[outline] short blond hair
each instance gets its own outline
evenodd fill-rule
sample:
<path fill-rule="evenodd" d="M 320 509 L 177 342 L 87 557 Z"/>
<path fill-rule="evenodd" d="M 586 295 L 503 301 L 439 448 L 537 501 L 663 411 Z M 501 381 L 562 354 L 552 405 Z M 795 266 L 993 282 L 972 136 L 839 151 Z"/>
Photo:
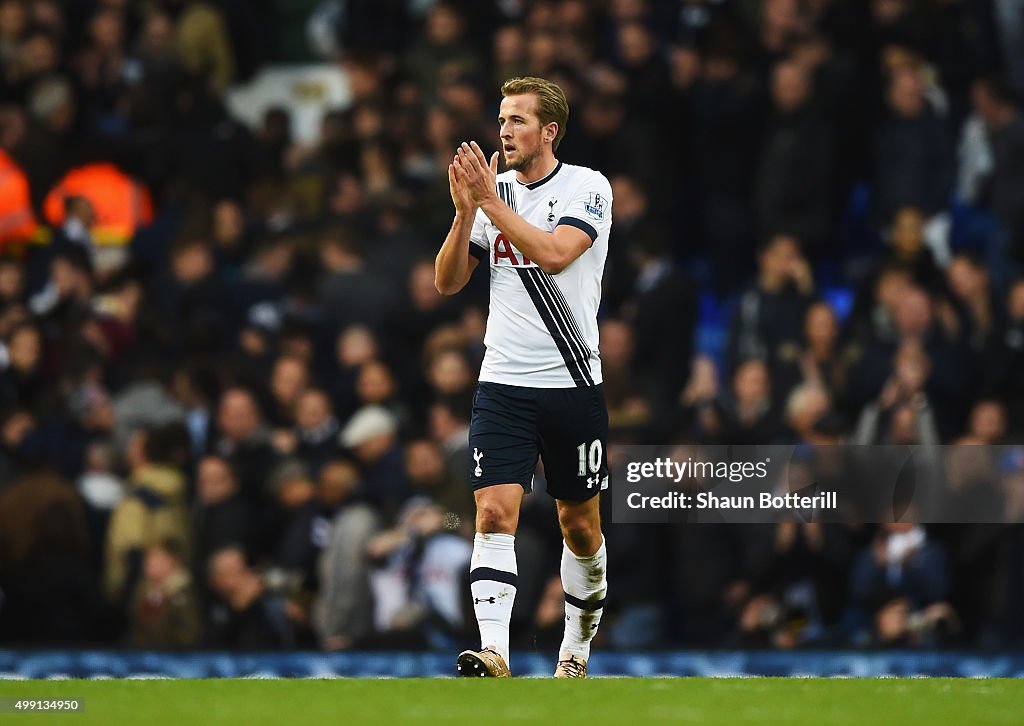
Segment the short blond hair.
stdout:
<path fill-rule="evenodd" d="M 566 132 L 566 128 L 569 111 L 568 102 L 563 91 L 557 84 L 538 77 L 516 77 L 508 80 L 501 86 L 501 93 L 503 97 L 527 94 L 534 94 L 537 99 L 537 114 L 542 126 L 555 122 L 558 126 L 558 130 L 553 141 L 553 149 L 556 150 Z"/>

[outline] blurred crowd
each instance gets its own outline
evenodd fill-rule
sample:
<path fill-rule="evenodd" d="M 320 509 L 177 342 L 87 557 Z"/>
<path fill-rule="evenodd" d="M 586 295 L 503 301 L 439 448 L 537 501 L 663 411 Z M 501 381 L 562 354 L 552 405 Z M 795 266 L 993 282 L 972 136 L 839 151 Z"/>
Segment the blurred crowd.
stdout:
<path fill-rule="evenodd" d="M 564 87 L 572 110 L 559 159 L 601 170 L 613 183 L 614 218 L 601 315 L 601 351 L 614 445 L 628 443 L 1019 443 L 1024 435 L 1024 183 L 1024 0 L 0 0 L 0 644 L 224 649 L 453 647 L 474 638 L 467 582 L 473 523 L 466 436 L 487 311 L 486 272 L 451 299 L 433 289 L 433 257 L 452 220 L 445 168 L 458 142 L 471 139 L 494 151 L 499 83 L 512 75 L 543 75 Z M 1024 531 L 1020 525 L 620 525 L 605 517 L 611 582 L 602 647 L 999 646 L 1024 645 Z M 296 140 L 288 107 L 270 106 L 254 129 L 229 114 L 225 95 L 269 63 L 335 63 L 346 75 L 353 103 L 324 113 L 316 141 Z M 520 580 L 512 631 L 522 647 L 555 648 L 561 637 L 560 539 L 551 501 L 540 492 L 526 499 L 517 540 Z M 1009 456 L 994 474 L 1024 480 L 1024 456 Z M 1020 519 L 1024 504 L 1007 494 L 1006 521 Z M 984 463 L 966 461 L 964 481 L 988 474 Z"/>

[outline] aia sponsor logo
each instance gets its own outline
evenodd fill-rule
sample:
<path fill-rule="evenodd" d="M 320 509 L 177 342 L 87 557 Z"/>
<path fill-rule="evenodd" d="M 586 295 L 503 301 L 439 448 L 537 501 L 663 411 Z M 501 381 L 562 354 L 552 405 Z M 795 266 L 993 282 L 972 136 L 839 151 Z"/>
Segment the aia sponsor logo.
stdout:
<path fill-rule="evenodd" d="M 494 265 L 529 266 L 533 265 L 532 261 L 522 253 L 518 251 L 504 235 L 499 233 L 495 239 L 493 245 Z"/>

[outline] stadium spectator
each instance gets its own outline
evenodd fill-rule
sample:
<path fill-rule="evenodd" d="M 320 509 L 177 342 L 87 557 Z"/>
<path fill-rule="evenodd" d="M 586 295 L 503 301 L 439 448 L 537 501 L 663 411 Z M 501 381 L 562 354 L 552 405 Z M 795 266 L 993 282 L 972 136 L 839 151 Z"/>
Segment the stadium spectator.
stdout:
<path fill-rule="evenodd" d="M 906 270 L 916 284 L 935 296 L 946 292 L 945 279 L 933 252 L 927 245 L 925 235 L 926 219 L 921 209 L 911 206 L 898 208 L 892 218 L 892 222 L 888 229 L 888 241 L 892 248 L 888 256 L 879 261 L 879 268 L 898 267 Z M 871 285 L 875 279 L 875 275 L 868 275 L 866 284 Z"/>
<path fill-rule="evenodd" d="M 468 487 L 468 472 L 464 464 L 470 459 L 468 439 L 469 423 L 469 406 L 464 399 L 443 397 L 436 400 L 430 407 L 427 415 L 430 438 L 440 446 L 445 462 L 446 469 L 453 478 Z"/>
<path fill-rule="evenodd" d="M 358 471 L 350 461 L 336 460 L 325 465 L 321 471 L 319 482 L 319 498 L 332 514 L 329 532 L 318 563 L 320 588 L 313 606 L 312 623 L 321 647 L 326 650 L 351 648 L 373 632 L 374 608 L 370 580 L 370 562 L 367 545 L 380 527 L 379 517 L 374 508 L 356 498 L 359 487 Z"/>
<path fill-rule="evenodd" d="M 221 12 L 216 6 L 201 0 L 173 0 L 168 4 L 176 12 L 175 43 L 178 57 L 185 71 L 206 78 L 210 90 L 218 94 L 223 93 L 234 77 L 236 63 L 227 26 Z"/>
<path fill-rule="evenodd" d="M 632 262 L 635 272 L 633 288 L 627 298 L 622 311 L 626 322 L 633 331 L 632 357 L 629 362 L 628 375 L 635 380 L 641 381 L 641 392 L 652 412 L 657 428 L 664 428 L 662 421 L 667 414 L 666 405 L 671 406 L 672 399 L 665 396 L 681 390 L 689 376 L 689 363 L 693 353 L 693 331 L 697 315 L 697 302 L 691 279 L 674 267 L 667 239 L 658 231 L 650 229 L 643 233 L 637 233 L 631 248 Z M 653 435 L 660 437 L 664 434 L 659 431 Z"/>
<path fill-rule="evenodd" d="M 749 444 L 769 442 L 778 443 L 777 439 L 781 433 L 779 404 L 773 397 L 771 378 L 767 365 L 762 360 L 749 360 L 740 364 L 733 377 L 730 390 L 719 397 L 716 404 L 709 434 L 716 443 L 728 442 Z"/>
<path fill-rule="evenodd" d="M 293 628 L 286 612 L 285 599 L 280 595 L 269 591 L 259 573 L 248 566 L 243 550 L 236 547 L 228 547 L 214 553 L 208 562 L 207 571 L 209 586 L 218 599 L 209 609 L 207 644 L 214 648 L 248 650 L 277 650 L 291 647 L 294 642 Z"/>
<path fill-rule="evenodd" d="M 263 495 L 268 475 L 278 457 L 270 443 L 269 436 L 255 398 L 249 390 L 237 387 L 226 390 L 221 396 L 217 420 L 220 436 L 215 446 L 215 452 L 226 458 L 238 475 L 242 493 L 255 506 L 263 506 Z"/>
<path fill-rule="evenodd" d="M 319 283 L 317 297 L 339 329 L 351 325 L 366 325 L 373 329 L 379 329 L 385 322 L 393 317 L 399 303 L 398 292 L 371 270 L 366 269 L 364 253 L 359 248 L 360 242 L 349 235 L 332 235 L 325 239 L 320 249 L 320 258 L 325 272 Z"/>
<path fill-rule="evenodd" d="M 827 391 L 819 383 L 811 382 L 805 382 L 793 389 L 787 398 L 785 408 L 785 421 L 797 443 L 815 443 L 818 437 L 816 427 L 831 410 L 831 403 Z"/>
<path fill-rule="evenodd" d="M 998 253 L 990 258 L 1004 266 L 1007 262 L 1018 268 L 1024 252 L 1024 216 L 1015 200 L 1019 200 L 1024 190 L 1024 117 L 1014 103 L 1012 95 L 1004 83 L 992 78 L 982 78 L 972 86 L 972 99 L 974 108 L 983 121 L 991 151 L 992 168 L 990 177 L 988 207 L 1002 228 L 996 238 Z"/>
<path fill-rule="evenodd" d="M 183 649 L 198 646 L 202 633 L 198 601 L 189 572 L 183 561 L 183 556 L 173 539 L 148 547 L 144 553 L 143 574 L 133 596 L 131 610 L 131 641 L 133 646 L 148 649 Z"/>
<path fill-rule="evenodd" d="M 404 62 L 408 72 L 417 85 L 421 97 L 428 101 L 433 100 L 445 72 L 474 69 L 480 67 L 480 60 L 474 51 L 473 45 L 467 42 L 465 31 L 465 19 L 456 9 L 454 3 L 440 2 L 431 7 L 426 16 L 423 37 L 407 52 Z"/>
<path fill-rule="evenodd" d="M 251 523 L 249 509 L 246 500 L 242 498 L 236 474 L 224 458 L 213 454 L 200 459 L 197 466 L 196 488 L 196 498 L 191 515 L 191 532 L 193 540 L 192 561 L 192 573 L 201 593 L 206 594 L 205 566 L 215 552 L 230 546 L 247 549 L 251 540 Z"/>
<path fill-rule="evenodd" d="M 356 383 L 356 393 L 361 407 L 370 406 L 380 407 L 388 411 L 395 419 L 401 433 L 407 432 L 410 424 L 410 413 L 402 397 L 394 374 L 388 365 L 378 360 L 366 362 L 360 367 Z"/>
<path fill-rule="evenodd" d="M 391 413 L 379 406 L 367 406 L 358 410 L 345 425 L 340 435 L 341 444 L 352 452 L 360 470 L 361 481 L 364 487 L 360 494 L 381 509 L 386 517 L 394 516 L 409 492 L 409 485 L 405 476 L 401 450 L 397 441 L 397 421 Z"/>
<path fill-rule="evenodd" d="M 692 117 L 693 131 L 688 140 L 694 180 L 699 180 L 694 189 L 696 214 L 700 215 L 700 234 L 713 259 L 716 292 L 723 295 L 733 292 L 743 283 L 753 266 L 751 256 L 756 238 L 754 214 L 749 204 L 754 175 L 750 173 L 750 160 L 756 156 L 761 105 L 758 89 L 742 62 L 746 50 L 739 39 L 725 32 L 708 49 L 704 57 L 701 76 L 682 98 Z"/>
<path fill-rule="evenodd" d="M 702 523 L 673 527 L 669 535 L 670 551 L 678 553 L 688 552 L 686 557 L 672 557 L 671 593 L 669 597 L 671 618 L 667 627 L 669 639 L 697 644 L 724 642 L 731 635 L 740 612 L 771 565 L 773 529 L 761 525 L 740 527 L 718 523 Z"/>
<path fill-rule="evenodd" d="M 322 505 L 316 496 L 317 486 L 307 467 L 300 459 L 286 459 L 275 468 L 270 477 L 270 486 L 285 516 L 285 521 L 278 539 L 278 546 L 273 558 L 273 566 L 296 576 L 300 587 L 307 592 L 314 592 L 316 588 L 316 563 L 324 543 L 320 520 Z"/>
<path fill-rule="evenodd" d="M 43 346 L 39 329 L 29 321 L 15 327 L 4 336 L 2 360 L 0 367 L 0 408 L 16 407 L 28 410 L 39 410 L 44 390 L 41 374 Z"/>
<path fill-rule="evenodd" d="M 310 384 L 310 374 L 306 363 L 303 359 L 293 355 L 281 355 L 274 362 L 271 370 L 268 391 L 268 399 L 264 407 L 267 412 L 267 421 L 270 426 L 279 430 L 290 430 L 295 424 L 296 405 L 299 398 Z"/>
<path fill-rule="evenodd" d="M 1007 432 L 1007 419 L 1005 407 L 999 400 L 980 400 L 972 407 L 969 417 L 968 429 L 965 434 L 982 444 L 991 445 L 997 445 L 1005 443 L 1005 436 Z"/>
<path fill-rule="evenodd" d="M 895 354 L 890 377 L 886 380 L 876 401 L 869 403 L 863 408 L 852 438 L 852 443 L 863 444 L 889 443 L 896 444 L 936 444 L 940 440 L 935 416 L 930 399 L 925 392 L 925 386 L 931 375 L 931 362 L 926 351 L 918 343 L 908 342 L 899 347 Z"/>
<path fill-rule="evenodd" d="M 323 465 L 336 456 L 339 452 L 338 435 L 340 431 L 340 426 L 332 411 L 330 400 L 325 392 L 320 389 L 310 388 L 300 394 L 296 401 L 295 410 L 296 425 L 293 431 L 295 439 L 294 455 L 305 463 L 313 473 L 319 472 Z"/>
<path fill-rule="evenodd" d="M 106 544 L 105 591 L 110 601 L 123 606 L 131 596 L 142 575 L 144 554 L 147 547 L 171 539 L 187 558 L 191 543 L 185 507 L 185 483 L 182 471 L 173 462 L 170 427 L 137 432 L 132 439 L 126 456 L 132 470 L 128 480 L 129 491 L 111 514 Z"/>
<path fill-rule="evenodd" d="M 949 574 L 947 557 L 941 546 L 929 539 L 923 526 L 910 524 L 888 524 L 881 526 L 873 541 L 856 557 L 851 574 L 850 589 L 860 626 L 874 642 L 889 645 L 905 644 L 942 643 L 959 627 L 957 616 L 945 600 L 949 592 Z"/>
<path fill-rule="evenodd" d="M 184 423 L 185 412 L 182 406 L 171 396 L 166 387 L 161 364 L 155 361 L 148 365 L 140 364 L 134 380 L 124 385 L 111 401 L 115 423 L 112 440 L 115 451 L 123 452 L 133 432 L 141 429 L 154 428 Z"/>
<path fill-rule="evenodd" d="M 780 397 L 786 396 L 791 389 L 801 383 L 810 383 L 821 387 L 834 398 L 841 398 L 845 391 L 847 373 L 845 360 L 839 347 L 839 323 L 832 308 L 825 301 L 817 301 L 808 306 L 804 319 L 803 330 L 803 344 L 800 349 L 787 348 L 781 355 L 776 379 Z"/>
<path fill-rule="evenodd" d="M 906 68 L 897 71 L 889 81 L 886 97 L 888 115 L 878 128 L 874 144 L 875 186 L 877 195 L 876 210 L 881 219 L 891 219 L 900 208 L 907 206 L 917 207 L 928 220 L 945 207 L 952 187 L 953 171 L 950 144 L 944 124 L 927 105 L 921 73 L 918 69 Z"/>
<path fill-rule="evenodd" d="M 831 181 L 833 177 L 833 134 L 812 104 L 812 78 L 802 66 L 792 61 L 783 61 L 773 68 L 771 87 L 774 115 L 766 134 L 759 161 L 755 192 L 759 234 L 764 237 L 780 234 L 791 235 L 804 243 L 808 252 L 815 257 L 830 235 Z"/>
<path fill-rule="evenodd" d="M 621 320 L 611 319 L 602 322 L 600 326 L 600 348 L 601 346 L 603 384 L 608 408 L 610 429 L 622 434 L 643 427 L 649 422 L 651 414 L 651 404 L 640 393 L 638 383 L 633 380 L 630 367 L 634 359 L 635 342 L 632 329 Z"/>
<path fill-rule="evenodd" d="M 465 586 L 472 546 L 463 538 L 443 530 L 444 520 L 442 508 L 426 497 L 414 497 L 403 506 L 395 529 L 378 534 L 368 544 L 368 553 L 380 565 L 373 577 L 377 605 L 375 619 L 381 631 L 417 635 L 432 647 L 443 647 L 465 631 Z"/>
<path fill-rule="evenodd" d="M 958 314 L 958 321 L 962 329 L 960 336 L 968 345 L 973 359 L 971 364 L 976 368 L 982 365 L 984 357 L 989 354 L 994 345 L 997 332 L 1002 323 L 1003 311 L 993 293 L 988 270 L 976 257 L 957 253 L 947 269 L 947 279 L 952 301 Z"/>
<path fill-rule="evenodd" d="M 115 459 L 113 449 L 108 443 L 100 441 L 89 445 L 85 451 L 84 471 L 75 484 L 85 508 L 91 542 L 103 542 L 112 512 L 124 497 L 127 490 L 125 482 L 115 472 Z M 91 553 L 94 569 L 98 572 L 102 567 L 102 551 L 94 546 Z"/>
<path fill-rule="evenodd" d="M 1019 377 L 1014 374 L 1017 365 L 1023 364 L 1022 355 L 1024 351 L 1024 280 L 1018 280 L 1013 283 L 1006 297 L 1005 312 L 1005 321 L 998 332 L 993 351 L 986 361 L 984 368 L 984 379 L 989 382 L 988 393 L 998 392 L 1000 397 L 1007 405 L 1010 431 L 1018 434 L 1024 430 L 1024 394 Z"/>
<path fill-rule="evenodd" d="M 95 569 L 91 566 L 89 554 L 90 545 L 84 510 L 74 490 L 58 476 L 48 473 L 36 473 L 17 478 L 0 493 L 0 586 L 5 594 L 4 616 L 0 621 L 0 636 L 7 642 L 38 644 L 50 642 L 84 644 L 111 637 L 116 631 L 117 623 L 102 598 Z"/>
<path fill-rule="evenodd" d="M 690 377 L 678 398 L 679 407 L 676 412 L 676 421 L 674 426 L 677 436 L 683 441 L 702 441 L 717 428 L 718 424 L 714 411 L 716 401 L 720 394 L 719 373 L 714 361 L 706 355 L 700 355 L 695 357 L 692 363 Z"/>
<path fill-rule="evenodd" d="M 417 439 L 408 443 L 405 448 L 405 470 L 411 486 L 416 493 L 431 498 L 441 507 L 445 515 L 446 526 L 450 529 L 458 529 L 462 523 L 467 529 L 473 520 L 474 504 L 471 491 L 460 477 L 453 475 L 446 464 L 441 446 L 430 439 Z M 464 462 L 462 458 L 455 466 Z"/>
<path fill-rule="evenodd" d="M 799 333 L 806 308 L 814 291 L 814 281 L 811 269 L 802 254 L 797 240 L 791 237 L 779 235 L 768 240 L 758 255 L 759 274 L 756 283 L 741 296 L 729 335 L 728 364 L 730 371 L 735 371 L 742 362 L 752 359 L 763 360 L 773 372 L 781 355 L 789 348 L 799 348 Z"/>

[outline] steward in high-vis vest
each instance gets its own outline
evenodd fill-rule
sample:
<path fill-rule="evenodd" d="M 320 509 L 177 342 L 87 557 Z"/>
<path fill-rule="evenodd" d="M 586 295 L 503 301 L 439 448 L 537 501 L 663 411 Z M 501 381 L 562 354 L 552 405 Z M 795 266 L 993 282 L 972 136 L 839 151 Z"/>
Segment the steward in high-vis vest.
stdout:
<path fill-rule="evenodd" d="M 32 209 L 28 181 L 26 175 L 16 163 L 4 150 L 0 149 L 0 254 L 14 244 L 27 242 L 34 236 L 38 226 Z"/>
<path fill-rule="evenodd" d="M 48 222 L 55 227 L 63 226 L 66 211 L 65 200 L 69 197 L 84 197 L 91 203 L 96 216 L 95 222 L 91 229 L 91 237 L 97 245 L 123 246 L 130 242 L 138 228 L 150 224 L 154 218 L 150 193 L 146 186 L 127 175 L 111 163 L 102 162 L 89 164 L 69 171 L 49 193 L 44 202 L 44 214 Z"/>

